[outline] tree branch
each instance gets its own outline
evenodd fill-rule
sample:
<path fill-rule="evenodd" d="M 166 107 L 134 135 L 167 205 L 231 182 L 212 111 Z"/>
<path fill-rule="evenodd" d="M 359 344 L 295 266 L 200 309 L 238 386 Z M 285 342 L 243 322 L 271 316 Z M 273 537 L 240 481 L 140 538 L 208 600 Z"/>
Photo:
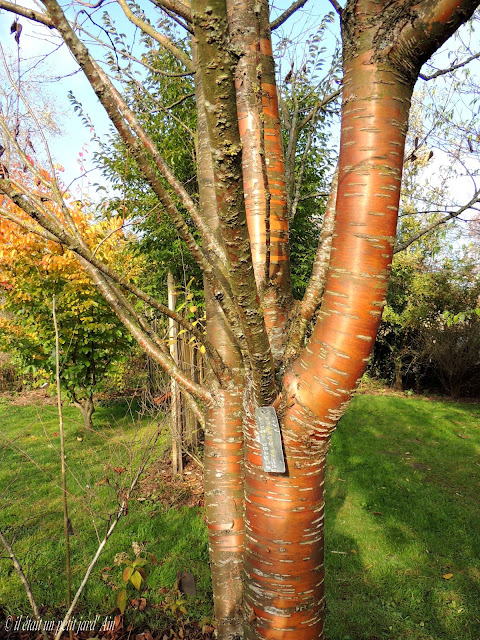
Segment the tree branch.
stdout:
<path fill-rule="evenodd" d="M 176 364 L 169 354 L 166 348 L 153 333 L 146 323 L 126 300 L 116 287 L 107 281 L 102 274 L 85 260 L 81 258 L 80 260 L 89 275 L 120 320 L 143 349 L 184 389 L 209 405 L 213 403 L 214 399 L 210 391 L 191 380 Z"/>
<path fill-rule="evenodd" d="M 46 15 L 32 9 L 17 5 L 6 0 L 0 0 L 0 8 L 17 15 L 22 16 L 29 19 L 44 25 L 53 30 L 55 27 L 52 20 Z"/>
<path fill-rule="evenodd" d="M 418 65 L 422 65 L 458 28 L 462 24 L 470 18 L 478 7 L 478 0 L 424 0 L 420 3 L 405 3 L 405 10 L 406 24 L 399 35 L 389 28 L 384 35 L 386 43 L 390 40 L 392 44 L 388 55 L 391 62 L 398 66 L 398 70 L 414 81 L 418 78 Z M 396 11 L 394 4 L 385 11 Z M 415 56 L 411 56 L 411 51 L 416 51 Z"/>
<path fill-rule="evenodd" d="M 163 305 L 121 276 L 94 256 L 84 242 L 80 243 L 72 237 L 54 221 L 49 218 L 37 208 L 33 208 L 26 197 L 11 187 L 8 180 L 0 180 L 0 191 L 6 195 L 31 218 L 35 220 L 46 232 L 42 233 L 4 208 L 0 206 L 0 214 L 23 227 L 27 230 L 42 236 L 49 240 L 62 244 L 74 252 L 76 256 L 97 271 L 96 277 L 99 278 L 102 274 L 132 293 L 162 314 L 172 318 L 194 335 L 199 343 L 204 345 L 212 368 L 218 379 L 225 370 L 225 365 L 217 351 L 203 335 L 180 315 Z M 140 323 L 138 316 L 136 320 Z M 90 276 L 93 273 L 89 270 Z"/>
<path fill-rule="evenodd" d="M 480 191 L 479 189 L 468 203 L 455 212 L 450 212 L 443 217 L 437 220 L 427 227 L 419 231 L 406 241 L 395 247 L 394 254 L 401 252 L 416 241 L 431 231 L 440 226 L 447 223 L 452 220 L 457 218 L 464 212 L 470 208 L 476 203 L 480 201 Z"/>
<path fill-rule="evenodd" d="M 446 69 L 437 70 L 437 71 L 430 75 L 427 75 L 420 73 L 418 77 L 426 81 L 437 78 L 439 76 L 447 74 L 465 66 L 474 60 L 480 58 L 480 52 L 473 55 L 468 58 L 461 63 L 455 64 L 450 67 Z"/>
<path fill-rule="evenodd" d="M 167 10 L 183 18 L 187 23 L 192 24 L 192 19 L 191 10 L 189 6 L 179 0 L 152 0 L 153 4 L 162 9 Z"/>
<path fill-rule="evenodd" d="M 185 30 L 192 35 L 193 35 L 193 29 L 189 24 L 185 22 L 178 16 L 175 13 L 164 7 L 162 9 L 168 17 L 169 17 L 176 23 Z"/>
<path fill-rule="evenodd" d="M 308 123 L 311 119 L 315 117 L 317 112 L 323 109 L 331 102 L 343 92 L 341 88 L 333 92 L 324 98 L 314 106 L 310 112 L 298 125 L 299 130 L 303 129 Z"/>
<path fill-rule="evenodd" d="M 308 0 L 297 0 L 278 17 L 270 23 L 270 30 L 272 31 L 276 29 L 282 25 L 292 14 L 300 8 L 304 6 Z"/>
<path fill-rule="evenodd" d="M 30 586 L 21 566 L 18 561 L 12 548 L 5 536 L 0 528 L 0 539 L 10 558 L 20 580 L 24 586 L 26 593 L 34 614 L 35 618 L 39 624 L 41 633 L 43 640 L 48 640 L 48 637 L 36 603 L 33 596 Z"/>
<path fill-rule="evenodd" d="M 180 98 L 176 101 L 167 106 L 163 107 L 163 109 L 167 111 L 179 105 L 189 98 L 195 97 L 195 93 L 193 92 L 192 92 Z"/>
<path fill-rule="evenodd" d="M 103 47 L 112 51 L 118 54 L 123 58 L 126 58 L 133 61 L 154 73 L 167 77 L 177 78 L 190 76 L 194 75 L 195 71 L 177 72 L 179 73 L 163 71 L 137 58 L 125 50 L 119 51 L 113 46 L 102 40 L 86 29 L 81 25 L 77 25 L 79 30 L 81 30 L 85 35 L 99 43 Z"/>
<path fill-rule="evenodd" d="M 335 10 L 340 17 L 342 17 L 343 10 L 341 6 L 337 0 L 329 0 Z"/>
<path fill-rule="evenodd" d="M 164 204 L 169 215 L 180 236 L 184 241 L 202 270 L 211 281 L 218 280 L 218 274 L 213 275 L 212 255 L 215 259 L 215 267 L 218 273 L 223 271 L 225 257 L 220 254 L 220 247 L 199 215 L 196 206 L 184 188 L 178 181 L 152 141 L 105 73 L 93 59 L 84 44 L 79 39 L 71 27 L 56 0 L 45 0 L 45 4 L 57 29 L 80 66 L 121 137 L 130 150 L 143 174 L 155 193 Z M 148 151 L 160 171 L 184 204 L 204 237 L 206 250 L 198 245 L 185 221 L 177 209 L 173 200 L 162 184 L 144 153 L 144 148 Z"/>
<path fill-rule="evenodd" d="M 254 399 L 258 406 L 271 405 L 276 394 L 273 358 L 267 334 L 264 315 L 261 308 L 253 269 L 251 248 L 247 225 L 242 175 L 242 150 L 239 131 L 236 95 L 234 80 L 234 59 L 230 49 L 231 41 L 229 35 L 226 1 L 217 3 L 217 13 L 214 21 L 208 17 L 212 10 L 207 0 L 196 0 L 192 7 L 195 18 L 195 36 L 198 42 L 198 69 L 208 101 L 206 120 L 213 164 L 214 190 L 220 224 L 219 230 L 227 256 L 228 278 L 237 307 L 240 323 L 244 333 L 252 374 Z"/>
<path fill-rule="evenodd" d="M 189 71 L 194 71 L 194 67 L 191 58 L 178 47 L 167 37 L 159 32 L 147 23 L 134 14 L 125 0 L 116 0 L 121 7 L 126 17 L 136 26 L 160 44 L 179 60 L 180 60 Z"/>
<path fill-rule="evenodd" d="M 132 493 L 151 456 L 152 452 L 161 432 L 159 429 L 155 434 L 149 454 L 145 456 L 123 498 L 120 506 L 104 537 L 100 543 L 76 593 L 71 604 L 60 625 L 55 635 L 54 640 L 58 640 L 62 637 L 63 631 L 70 618 L 87 583 L 91 573 L 107 542 L 113 533 L 120 519 L 125 514 L 125 508 Z"/>

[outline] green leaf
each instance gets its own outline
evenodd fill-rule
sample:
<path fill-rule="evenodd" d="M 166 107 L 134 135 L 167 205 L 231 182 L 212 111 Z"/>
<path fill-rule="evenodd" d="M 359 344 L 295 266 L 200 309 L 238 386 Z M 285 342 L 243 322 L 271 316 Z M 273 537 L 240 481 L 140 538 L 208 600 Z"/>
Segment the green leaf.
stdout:
<path fill-rule="evenodd" d="M 136 589 L 140 589 L 142 578 L 141 574 L 137 571 L 135 571 L 130 578 L 131 583 L 133 584 Z"/>
<path fill-rule="evenodd" d="M 124 614 L 126 607 L 127 598 L 127 594 L 126 589 L 122 589 L 119 593 L 117 599 L 117 601 L 118 607 L 122 615 Z"/>
<path fill-rule="evenodd" d="M 144 558 L 137 558 L 133 561 L 132 566 L 133 567 L 142 567 L 146 565 L 148 561 Z"/>

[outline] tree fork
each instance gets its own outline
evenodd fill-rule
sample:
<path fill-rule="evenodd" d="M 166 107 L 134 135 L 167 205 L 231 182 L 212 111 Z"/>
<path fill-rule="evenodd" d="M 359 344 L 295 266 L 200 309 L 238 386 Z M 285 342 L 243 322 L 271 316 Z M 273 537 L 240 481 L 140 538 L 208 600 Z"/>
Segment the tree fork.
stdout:
<path fill-rule="evenodd" d="M 215 198 L 219 223 L 219 232 L 226 250 L 230 284 L 236 300 L 240 323 L 244 333 L 254 387 L 255 400 L 259 406 L 271 403 L 276 395 L 273 360 L 256 285 L 252 264 L 245 209 L 241 160 L 241 143 L 239 134 L 233 74 L 234 58 L 228 29 L 226 0 L 195 0 L 192 4 L 195 37 L 197 42 L 198 70 L 204 87 L 206 120 L 211 150 Z"/>
<path fill-rule="evenodd" d="M 246 637 L 304 640 L 323 638 L 323 574 L 323 478 L 325 457 L 332 432 L 343 414 L 364 370 L 373 345 L 384 305 L 396 229 L 406 130 L 414 79 L 408 70 L 419 69 L 420 61 L 411 50 L 402 72 L 383 52 L 381 33 L 384 27 L 382 20 L 372 23 L 382 3 L 351 1 L 344 15 L 344 82 L 336 223 L 322 307 L 310 341 L 285 376 L 283 395 L 279 411 L 288 476 L 272 476 L 263 472 L 252 416 L 246 434 L 246 574 L 245 597 L 250 610 Z"/>

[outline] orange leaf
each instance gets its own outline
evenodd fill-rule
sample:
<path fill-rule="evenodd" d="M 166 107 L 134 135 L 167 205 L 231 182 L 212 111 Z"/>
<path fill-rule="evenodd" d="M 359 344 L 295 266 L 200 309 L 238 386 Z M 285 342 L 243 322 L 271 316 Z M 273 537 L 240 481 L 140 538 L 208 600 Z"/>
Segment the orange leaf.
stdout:
<path fill-rule="evenodd" d="M 126 567 L 123 573 L 123 580 L 126 582 L 128 582 L 132 575 L 134 571 L 134 568 L 131 566 L 127 566 L 129 567 Z"/>
<path fill-rule="evenodd" d="M 452 578 L 454 574 L 448 573 L 441 576 L 446 580 L 448 580 Z"/>

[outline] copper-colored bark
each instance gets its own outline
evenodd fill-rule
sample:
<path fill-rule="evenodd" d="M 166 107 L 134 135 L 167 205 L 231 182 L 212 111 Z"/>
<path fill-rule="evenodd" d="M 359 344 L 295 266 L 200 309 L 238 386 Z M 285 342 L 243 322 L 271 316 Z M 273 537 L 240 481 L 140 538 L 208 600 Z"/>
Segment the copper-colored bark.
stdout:
<path fill-rule="evenodd" d="M 384 304 L 395 235 L 406 129 L 413 82 L 409 73 L 402 74 L 375 50 L 375 38 L 381 22 L 372 27 L 371 14 L 379 9 L 377 2 L 350 3 L 363 14 L 354 14 L 353 32 L 356 37 L 349 54 L 345 55 L 341 145 L 337 202 L 337 218 L 328 273 L 320 316 L 307 347 L 286 374 L 280 410 L 284 446 L 288 469 L 286 478 L 263 473 L 253 423 L 246 432 L 246 552 L 245 567 L 248 574 L 245 595 L 250 611 L 248 637 L 305 640 L 323 638 L 323 476 L 325 456 L 331 434 L 343 412 L 364 370 L 373 345 Z"/>
<path fill-rule="evenodd" d="M 232 0 L 228 3 L 230 27 L 234 44 L 241 53 L 235 74 L 239 131 L 242 143 L 242 168 L 245 205 L 253 265 L 257 287 L 261 293 L 266 325 L 273 353 L 278 358 L 281 352 L 287 315 L 291 305 L 287 203 L 283 154 L 274 65 L 268 16 L 268 7 L 266 3 L 255 3 L 251 0 Z"/>

